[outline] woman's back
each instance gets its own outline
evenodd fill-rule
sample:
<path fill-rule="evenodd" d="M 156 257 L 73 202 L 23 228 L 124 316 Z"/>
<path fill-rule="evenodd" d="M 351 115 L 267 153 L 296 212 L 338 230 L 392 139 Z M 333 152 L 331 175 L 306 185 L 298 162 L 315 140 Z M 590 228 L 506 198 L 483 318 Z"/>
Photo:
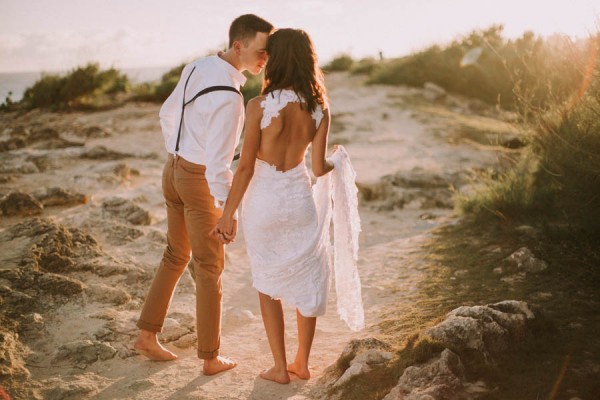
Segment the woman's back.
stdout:
<path fill-rule="evenodd" d="M 322 107 L 318 104 L 315 111 L 311 113 L 307 110 L 307 103 L 292 90 L 284 89 L 271 92 L 261 97 L 260 103 L 263 114 L 260 125 L 261 130 L 260 143 L 257 154 L 258 158 L 275 167 L 279 171 L 287 171 L 302 163 L 308 146 L 313 140 L 323 117 Z"/>

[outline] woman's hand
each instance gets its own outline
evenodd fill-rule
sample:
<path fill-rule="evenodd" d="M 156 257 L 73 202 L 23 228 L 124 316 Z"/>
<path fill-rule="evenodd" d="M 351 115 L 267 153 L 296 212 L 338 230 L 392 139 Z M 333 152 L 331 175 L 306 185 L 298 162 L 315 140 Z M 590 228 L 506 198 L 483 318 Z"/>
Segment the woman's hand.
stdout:
<path fill-rule="evenodd" d="M 211 231 L 208 235 L 216 236 L 218 240 L 225 244 L 231 243 L 235 241 L 235 237 L 237 233 L 237 221 L 231 217 L 224 217 L 220 218 L 218 224 Z"/>

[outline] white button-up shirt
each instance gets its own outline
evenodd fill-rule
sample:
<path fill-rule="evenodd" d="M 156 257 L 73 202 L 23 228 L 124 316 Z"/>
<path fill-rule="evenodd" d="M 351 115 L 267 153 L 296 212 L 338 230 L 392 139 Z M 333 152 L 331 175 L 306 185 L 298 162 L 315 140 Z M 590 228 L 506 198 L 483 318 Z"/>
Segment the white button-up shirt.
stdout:
<path fill-rule="evenodd" d="M 231 86 L 239 90 L 246 81 L 246 77 L 229 63 L 215 55 L 199 59 L 185 66 L 177 86 L 162 106 L 159 114 L 162 131 L 167 151 L 172 154 L 176 154 L 188 161 L 206 166 L 206 177 L 211 194 L 214 198 L 217 205 L 219 201 L 226 202 L 234 175 L 230 169 L 235 150 L 239 142 L 244 123 L 244 102 L 239 94 L 229 91 L 215 91 L 199 97 L 193 102 L 186 106 L 182 126 L 178 152 L 175 151 L 177 136 L 181 115 L 185 83 L 193 68 L 196 67 L 187 85 L 185 92 L 185 100 L 188 101 L 200 91 L 208 87 L 217 85 Z"/>

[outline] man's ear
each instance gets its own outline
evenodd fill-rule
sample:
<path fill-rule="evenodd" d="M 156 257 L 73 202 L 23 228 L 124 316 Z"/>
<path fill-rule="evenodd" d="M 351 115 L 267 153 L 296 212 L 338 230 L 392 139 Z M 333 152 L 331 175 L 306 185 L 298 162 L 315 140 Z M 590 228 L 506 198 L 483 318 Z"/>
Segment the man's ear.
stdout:
<path fill-rule="evenodd" d="M 241 50 L 242 44 L 240 41 L 234 41 L 232 46 L 233 50 L 234 48 L 235 54 L 239 56 L 241 54 Z"/>

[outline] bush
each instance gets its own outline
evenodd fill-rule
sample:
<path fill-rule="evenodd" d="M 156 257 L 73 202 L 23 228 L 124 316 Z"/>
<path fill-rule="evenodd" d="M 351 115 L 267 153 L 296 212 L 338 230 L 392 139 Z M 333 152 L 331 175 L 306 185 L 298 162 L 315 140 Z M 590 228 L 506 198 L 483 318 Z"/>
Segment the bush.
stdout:
<path fill-rule="evenodd" d="M 180 79 L 183 70 L 186 64 L 184 63 L 171 69 L 163 75 L 158 83 L 144 83 L 139 85 L 134 88 L 134 94 L 132 99 L 137 101 L 164 102 L 173 91 Z M 246 83 L 241 89 L 246 104 L 252 98 L 260 94 L 264 75 L 262 74 L 255 76 L 247 72 L 243 72 L 247 79 Z"/>
<path fill-rule="evenodd" d="M 379 65 L 379 63 L 374 58 L 368 57 L 369 58 L 364 58 L 360 60 L 353 64 L 350 70 L 351 74 L 364 74 L 368 75 L 372 74 Z"/>
<path fill-rule="evenodd" d="M 47 108 L 53 110 L 94 109 L 115 105 L 117 94 L 128 92 L 130 85 L 127 76 L 113 68 L 101 71 L 98 64 L 91 63 L 83 67 L 79 67 L 63 76 L 52 74 L 43 75 L 34 85 L 26 90 L 19 105 L 27 109 L 38 108 Z"/>
<path fill-rule="evenodd" d="M 569 232 L 583 233 L 586 238 L 600 237 L 600 61 L 597 56 L 600 52 L 600 34 L 587 41 L 586 62 L 572 59 L 571 70 L 564 71 L 567 84 L 575 76 L 582 76 L 582 81 L 575 85 L 556 90 L 551 97 L 552 101 L 543 108 L 536 106 L 536 97 L 540 94 L 534 90 L 524 93 L 517 90 L 527 130 L 531 132 L 530 145 L 517 163 L 498 176 L 489 176 L 483 179 L 483 187 L 471 196 L 459 198 L 459 204 L 462 210 L 476 217 L 482 217 L 493 214 L 507 218 L 529 219 L 542 216 L 547 221 L 559 222 L 559 226 L 567 226 Z M 572 93 L 567 98 L 564 93 Z"/>
<path fill-rule="evenodd" d="M 499 104 L 505 108 L 514 109 L 520 107 L 524 101 L 513 92 L 516 87 L 529 100 L 533 106 L 542 107 L 555 102 L 557 98 L 564 98 L 573 93 L 582 77 L 577 65 L 585 59 L 585 46 L 581 43 L 574 43 L 568 38 L 557 36 L 545 40 L 537 37 L 528 31 L 515 41 L 502 38 L 503 25 L 495 25 L 485 30 L 474 31 L 462 39 L 454 41 L 445 47 L 433 46 L 421 52 L 387 62 L 372 71 L 369 82 L 397 85 L 401 84 L 420 87 L 427 82 L 432 82 L 452 92 L 480 99 L 490 104 Z M 474 54 L 473 60 L 468 60 L 464 57 Z"/>
<path fill-rule="evenodd" d="M 346 54 L 342 54 L 334 58 L 329 64 L 325 65 L 322 69 L 325 73 L 332 72 L 345 71 L 349 71 L 353 65 L 354 61 L 350 56 Z"/>

